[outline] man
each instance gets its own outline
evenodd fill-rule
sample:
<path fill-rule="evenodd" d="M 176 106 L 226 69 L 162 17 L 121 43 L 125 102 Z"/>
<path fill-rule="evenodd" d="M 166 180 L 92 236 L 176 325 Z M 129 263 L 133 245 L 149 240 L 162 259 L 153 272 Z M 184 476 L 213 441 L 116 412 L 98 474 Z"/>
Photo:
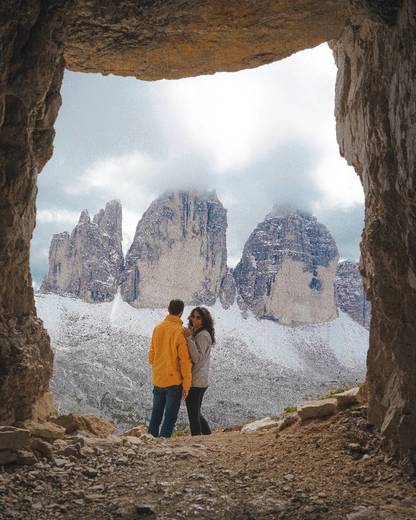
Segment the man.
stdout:
<path fill-rule="evenodd" d="M 151 344 L 148 355 L 149 362 L 152 366 L 153 402 L 152 413 L 148 431 L 155 437 L 171 437 L 176 422 L 181 400 L 186 399 L 191 384 L 192 374 L 192 365 L 188 350 L 187 343 L 183 331 L 181 316 L 184 309 L 184 302 L 180 300 L 172 300 L 169 304 L 168 309 L 169 313 L 167 317 L 155 327 L 152 336 Z M 159 432 L 159 429 L 163 417 L 163 423 Z"/>

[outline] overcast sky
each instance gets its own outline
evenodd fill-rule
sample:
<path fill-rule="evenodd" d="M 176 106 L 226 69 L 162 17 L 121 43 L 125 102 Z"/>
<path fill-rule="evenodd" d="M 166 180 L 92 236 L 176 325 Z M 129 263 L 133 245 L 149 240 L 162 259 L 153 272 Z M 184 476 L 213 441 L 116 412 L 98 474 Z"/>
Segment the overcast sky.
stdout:
<path fill-rule="evenodd" d="M 31 261 L 33 279 L 39 283 L 47 271 L 49 243 L 53 233 L 72 230 L 84 208 L 92 215 L 108 201 L 117 197 L 123 204 L 123 245 L 126 250 L 131 243 L 138 220 L 153 199 L 169 189 L 214 189 L 228 211 L 228 263 L 233 266 L 238 260 L 245 242 L 254 228 L 276 204 L 310 211 L 327 226 L 336 239 L 341 257 L 355 259 L 359 257 L 359 243 L 363 225 L 363 193 L 358 177 L 339 155 L 335 134 L 334 95 L 336 69 L 330 49 L 324 44 L 312 50 L 304 51 L 282 61 L 252 70 L 171 81 L 144 82 L 137 79 L 65 72 L 62 91 L 63 103 L 57 120 L 54 155 L 39 176 L 37 224 L 32 242 Z"/>

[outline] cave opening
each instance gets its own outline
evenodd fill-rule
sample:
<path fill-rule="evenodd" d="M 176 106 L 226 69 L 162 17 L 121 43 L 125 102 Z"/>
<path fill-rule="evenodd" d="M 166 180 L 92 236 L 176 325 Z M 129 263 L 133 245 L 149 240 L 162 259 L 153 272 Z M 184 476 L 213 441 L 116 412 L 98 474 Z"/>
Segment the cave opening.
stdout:
<path fill-rule="evenodd" d="M 55 377 L 51 380 L 60 412 L 87 410 L 103 414 L 122 428 L 131 427 L 149 416 L 150 395 L 128 395 L 136 379 L 142 393 L 144 381 L 150 385 L 145 369 L 133 374 L 134 356 L 132 340 L 120 326 L 122 304 L 116 295 L 122 276 L 118 271 L 120 248 L 106 249 L 106 254 L 116 256 L 113 288 L 108 288 L 109 271 L 101 272 L 108 259 L 96 247 L 97 212 L 113 199 L 121 200 L 124 260 L 133 244 L 137 223 L 152 203 L 166 192 L 180 192 L 181 235 L 185 237 L 190 211 L 189 192 L 215 193 L 227 211 L 224 251 L 229 271 L 243 261 L 243 246 L 265 218 L 271 218 L 268 232 L 274 243 L 271 251 L 255 251 L 257 260 L 273 271 L 264 283 L 261 272 L 251 295 L 246 286 L 253 273 L 239 267 L 242 290 L 237 289 L 240 309 L 270 322 L 266 324 L 278 345 L 274 354 L 265 353 L 273 366 L 279 357 L 286 357 L 286 368 L 293 371 L 293 386 L 300 378 L 296 371 L 301 367 L 317 371 L 309 384 L 301 382 L 302 392 L 321 396 L 331 389 L 364 380 L 368 339 L 367 320 L 362 320 L 362 307 L 367 305 L 357 266 L 359 237 L 363 226 L 363 191 L 358 177 L 339 155 L 333 114 L 336 68 L 331 49 L 325 44 L 278 62 L 255 69 L 179 80 L 143 82 L 136 79 L 66 72 L 61 90 L 63 103 L 57 121 L 53 156 L 38 179 L 37 222 L 31 247 L 31 268 L 39 314 L 50 333 L 55 354 Z M 247 381 L 240 378 L 240 415 L 219 414 L 217 391 L 207 403 L 220 426 L 277 412 L 303 398 L 298 391 L 289 396 L 287 388 L 265 390 L 259 411 L 249 400 L 255 372 L 253 366 Z M 181 296 L 181 275 L 175 272 L 175 260 L 166 255 L 173 273 L 167 281 L 152 277 L 148 285 L 161 283 L 165 290 L 161 300 L 141 304 L 139 287 L 147 275 L 134 264 L 128 289 L 122 291 L 122 299 L 137 307 L 164 308 L 168 281 Z M 279 324 L 295 327 L 303 323 L 322 323 L 322 331 L 298 334 L 297 345 L 281 353 L 283 340 L 276 337 Z M 217 201 L 207 201 L 208 255 L 215 268 L 215 238 L 224 231 L 216 215 Z M 87 305 L 79 309 L 64 296 L 73 297 L 92 303 L 113 302 L 113 308 L 95 329 Z M 281 270 L 289 243 L 285 236 L 294 236 L 294 266 Z M 219 297 L 219 285 L 198 296 L 202 304 L 212 305 Z M 116 333 L 124 339 L 115 358 L 109 349 L 100 352 L 97 345 L 114 345 Z M 219 390 L 235 379 L 231 372 L 218 371 L 226 381 L 217 381 Z M 102 383 L 104 374 L 114 394 L 112 400 L 99 398 L 110 390 Z M 165 205 L 163 211 L 168 223 L 175 217 L 175 211 Z M 100 360 L 96 373 L 88 369 L 90 356 Z M 336 328 L 341 320 L 349 333 L 337 338 Z M 256 356 L 265 355 L 264 339 L 261 348 L 251 347 Z M 134 331 L 140 336 L 150 336 L 151 330 Z M 343 294 L 333 297 L 337 272 L 338 292 Z M 355 337 L 359 345 L 352 346 L 347 336 Z M 325 373 L 325 358 L 334 365 Z M 139 359 L 145 351 L 140 337 Z M 105 235 L 115 231 L 106 223 Z M 48 276 L 48 254 L 53 255 Z M 125 363 L 116 364 L 119 357 L 126 356 Z M 256 297 L 256 307 L 246 307 Z M 121 219 L 114 211 L 109 217 Z M 96 332 L 86 333 L 86 325 Z M 103 334 L 117 322 L 113 331 Z M 321 225 L 328 229 L 321 236 Z M 63 254 L 62 243 L 69 243 Z M 147 258 L 154 261 L 154 251 Z M 294 271 L 299 261 L 300 272 Z"/>
<path fill-rule="evenodd" d="M 46 392 L 51 375 L 52 358 L 49 339 L 36 314 L 29 264 L 29 247 L 35 220 L 37 175 L 51 157 L 55 122 L 61 102 L 60 91 L 64 67 L 73 71 L 112 73 L 148 80 L 169 79 L 250 68 L 282 59 L 297 51 L 330 41 L 338 67 L 335 102 L 338 141 L 341 153 L 360 175 L 365 193 L 365 226 L 362 243 L 362 270 L 372 307 L 367 377 L 369 393 L 368 420 L 385 435 L 387 449 L 401 460 L 406 471 L 416 472 L 416 382 L 414 376 L 416 361 L 414 353 L 416 290 L 414 203 L 414 119 L 415 33 L 416 7 L 412 1 L 382 2 L 366 0 L 339 3 L 333 0 L 261 3 L 222 2 L 206 5 L 125 2 L 115 10 L 111 3 L 85 2 L 46 2 L 35 0 L 15 6 L 12 2 L 2 3 L 2 37 L 5 60 L 2 70 L 1 127 L 2 200 L 0 226 L 1 251 L 0 320 L 2 342 L 0 384 L 0 421 L 8 425 L 35 415 Z"/>

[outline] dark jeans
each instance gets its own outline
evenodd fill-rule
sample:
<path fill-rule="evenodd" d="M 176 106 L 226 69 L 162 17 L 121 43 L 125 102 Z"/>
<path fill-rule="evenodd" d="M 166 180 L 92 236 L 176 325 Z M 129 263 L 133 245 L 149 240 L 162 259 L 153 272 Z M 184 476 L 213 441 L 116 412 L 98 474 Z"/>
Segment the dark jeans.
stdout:
<path fill-rule="evenodd" d="M 211 433 L 211 430 L 205 418 L 201 414 L 201 406 L 203 397 L 205 392 L 208 388 L 191 387 L 189 391 L 188 395 L 186 399 L 186 404 L 188 415 L 190 425 L 191 435 L 207 435 Z"/>
<path fill-rule="evenodd" d="M 174 385 L 176 386 L 162 387 L 153 387 L 153 403 L 151 419 L 149 425 L 148 432 L 155 437 L 171 437 L 177 418 L 180 406 L 182 393 L 182 385 Z M 163 417 L 163 423 L 159 432 L 159 429 Z"/>

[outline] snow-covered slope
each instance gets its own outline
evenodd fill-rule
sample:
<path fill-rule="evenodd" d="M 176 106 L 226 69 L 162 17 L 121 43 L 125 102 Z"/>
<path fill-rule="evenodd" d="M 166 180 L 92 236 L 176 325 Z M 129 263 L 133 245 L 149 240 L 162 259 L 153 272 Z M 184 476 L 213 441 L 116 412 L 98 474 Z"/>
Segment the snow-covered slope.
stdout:
<path fill-rule="evenodd" d="M 368 345 L 368 331 L 343 313 L 335 320 L 323 324 L 288 327 L 269 320 L 259 320 L 250 314 L 245 319 L 236 305 L 226 311 L 219 303 L 210 308 L 216 323 L 217 344 L 213 350 L 209 389 L 204 400 L 204 413 L 213 425 L 229 425 L 243 422 L 252 418 L 279 413 L 286 406 L 297 404 L 300 400 L 324 393 L 326 389 L 363 380 L 365 373 L 365 362 Z M 50 333 L 55 354 L 55 371 L 52 383 L 59 410 L 103 414 L 122 428 L 144 421 L 149 417 L 151 406 L 151 392 L 150 369 L 146 359 L 149 340 L 154 325 L 166 315 L 165 309 L 135 309 L 117 297 L 112 303 L 89 304 L 77 299 L 50 294 L 36 296 L 38 313 Z M 187 423 L 182 409 L 180 422 Z M 191 309 L 186 307 L 184 317 L 188 316 Z"/>

